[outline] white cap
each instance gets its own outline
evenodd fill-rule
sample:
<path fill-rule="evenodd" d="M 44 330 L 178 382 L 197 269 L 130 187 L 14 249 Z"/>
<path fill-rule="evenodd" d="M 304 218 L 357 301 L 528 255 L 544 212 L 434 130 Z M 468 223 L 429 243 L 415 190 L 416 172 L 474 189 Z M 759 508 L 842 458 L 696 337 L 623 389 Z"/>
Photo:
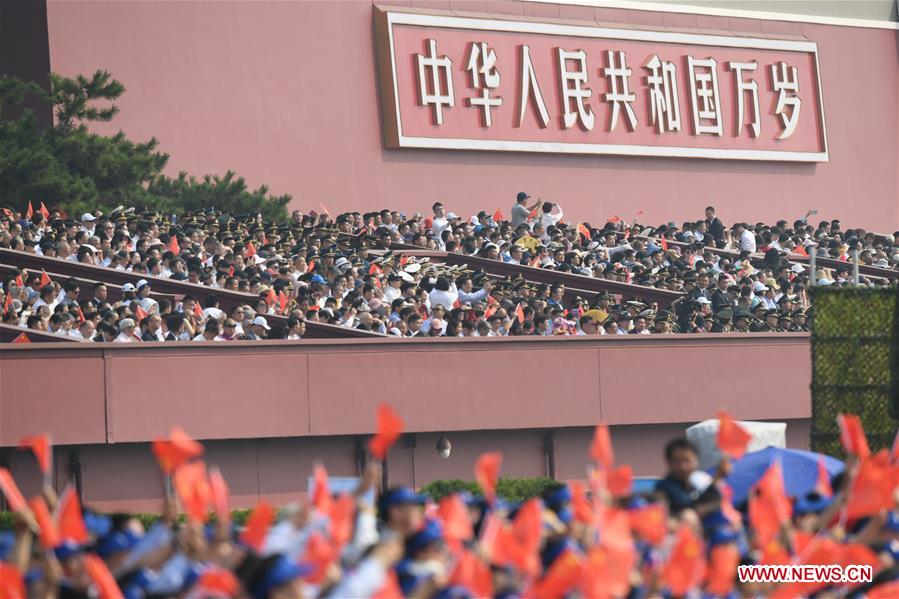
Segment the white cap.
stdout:
<path fill-rule="evenodd" d="M 446 216 L 447 219 L 450 220 L 459 218 L 455 213 L 451 212 L 448 212 Z"/>
<path fill-rule="evenodd" d="M 122 291 L 125 292 L 132 292 L 136 290 L 135 286 L 131 283 L 124 283 L 122 287 Z"/>
<path fill-rule="evenodd" d="M 263 326 L 262 327 L 267 330 L 271 330 L 265 318 L 261 316 L 257 316 L 252 322 L 253 325 Z"/>
<path fill-rule="evenodd" d="M 96 216 L 95 218 L 91 213 L 86 213 L 82 215 L 81 219 L 84 223 L 84 221 L 91 222 L 96 220 Z"/>
<path fill-rule="evenodd" d="M 753 285 L 753 291 L 755 292 L 762 291 L 766 291 L 768 288 L 762 282 L 758 281 L 756 281 Z"/>
<path fill-rule="evenodd" d="M 826 286 L 833 285 L 835 281 L 828 279 L 824 278 L 820 278 L 817 282 L 817 285 L 822 286 Z"/>
<path fill-rule="evenodd" d="M 149 285 L 149 282 L 145 279 L 140 279 L 137 283 L 135 288 L 140 289 L 142 286 Z"/>
<path fill-rule="evenodd" d="M 793 272 L 797 274 L 798 274 L 802 273 L 805 269 L 804 265 L 799 264 L 795 264 L 791 266 L 792 273 Z"/>
<path fill-rule="evenodd" d="M 696 302 L 700 304 L 710 304 L 712 303 L 708 298 L 702 297 L 698 297 L 700 298 L 697 298 Z"/>

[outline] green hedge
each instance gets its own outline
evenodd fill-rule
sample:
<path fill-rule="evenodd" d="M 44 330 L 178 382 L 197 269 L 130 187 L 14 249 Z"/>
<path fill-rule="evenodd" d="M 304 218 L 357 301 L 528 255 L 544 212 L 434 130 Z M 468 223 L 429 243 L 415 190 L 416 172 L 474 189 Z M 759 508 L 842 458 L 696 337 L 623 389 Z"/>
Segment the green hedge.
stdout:
<path fill-rule="evenodd" d="M 141 513 L 132 515 L 140 520 L 145 528 L 149 528 L 160 518 L 160 514 L 151 514 Z M 13 513 L 6 511 L 0 512 L 0 530 L 8 530 L 12 529 Z M 232 521 L 239 525 L 243 525 L 252 510 L 236 510 L 232 512 Z M 185 516 L 181 513 L 179 520 L 184 522 Z M 211 514 L 210 521 L 215 521 L 215 515 Z M 111 513 L 110 516 L 115 516 L 119 513 Z"/>
<path fill-rule="evenodd" d="M 541 496 L 545 489 L 559 486 L 558 482 L 552 479 L 543 477 L 535 478 L 500 478 L 497 483 L 497 495 L 511 501 L 520 501 Z M 421 491 L 430 495 L 437 502 L 447 495 L 461 491 L 467 491 L 473 494 L 483 494 L 477 483 L 454 479 L 456 480 L 442 480 L 434 481 L 422 487 Z"/>

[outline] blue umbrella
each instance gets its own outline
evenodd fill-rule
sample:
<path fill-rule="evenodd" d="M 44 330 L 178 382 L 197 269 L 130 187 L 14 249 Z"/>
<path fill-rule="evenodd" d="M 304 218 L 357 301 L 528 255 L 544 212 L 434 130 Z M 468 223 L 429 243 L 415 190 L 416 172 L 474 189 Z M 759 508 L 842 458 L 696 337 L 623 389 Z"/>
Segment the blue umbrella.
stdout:
<path fill-rule="evenodd" d="M 825 455 L 803 450 L 770 447 L 744 455 L 741 459 L 734 461 L 732 472 L 726 481 L 733 491 L 733 504 L 739 504 L 747 500 L 751 488 L 777 459 L 781 463 L 786 492 L 789 497 L 797 497 L 813 491 L 817 483 L 819 458 L 823 458 L 825 468 L 831 478 L 845 470 L 842 461 Z"/>

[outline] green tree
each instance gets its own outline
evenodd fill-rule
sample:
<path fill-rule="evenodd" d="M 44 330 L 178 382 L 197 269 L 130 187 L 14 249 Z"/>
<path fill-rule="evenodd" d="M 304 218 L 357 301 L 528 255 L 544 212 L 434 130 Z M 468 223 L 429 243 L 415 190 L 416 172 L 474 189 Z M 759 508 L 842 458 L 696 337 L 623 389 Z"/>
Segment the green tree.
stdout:
<path fill-rule="evenodd" d="M 30 200 L 36 206 L 42 201 L 50 207 L 59 206 L 71 214 L 97 209 L 108 211 L 119 205 L 176 213 L 213 207 L 229 213 L 261 212 L 267 220 L 285 220 L 290 195 L 270 196 L 266 185 L 250 191 L 243 179 L 230 170 L 223 176 L 206 176 L 198 180 L 183 172 L 173 179 L 162 174 L 170 156 L 158 151 L 158 141 L 154 138 L 142 143 L 130 141 L 121 131 L 113 136 L 97 135 L 87 128 L 91 122 L 110 122 L 120 110 L 114 103 L 125 91 L 125 86 L 105 71 L 98 71 L 88 78 L 82 75 L 70 79 L 51 73 L 49 92 L 32 83 L 5 76 L 0 78 L 0 205 L 23 209 Z M 56 123 L 50 128 L 41 127 L 33 113 L 25 109 L 17 119 L 7 118 L 11 108 L 21 103 L 31 94 L 52 105 Z"/>

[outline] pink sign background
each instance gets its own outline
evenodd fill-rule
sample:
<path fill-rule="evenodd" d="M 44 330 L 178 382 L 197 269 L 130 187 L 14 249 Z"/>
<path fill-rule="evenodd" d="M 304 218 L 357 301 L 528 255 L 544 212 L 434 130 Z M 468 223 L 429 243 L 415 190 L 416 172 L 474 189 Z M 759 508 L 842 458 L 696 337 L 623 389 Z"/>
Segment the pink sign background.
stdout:
<path fill-rule="evenodd" d="M 815 52 L 775 49 L 729 47 L 589 37 L 577 37 L 532 33 L 423 26 L 395 23 L 393 27 L 396 81 L 402 136 L 419 138 L 672 147 L 822 154 L 826 149 Z M 695 135 L 687 55 L 697 59 L 716 58 L 724 135 Z M 586 51 L 588 82 L 582 86 L 592 90 L 592 96 L 584 102 L 596 116 L 592 131 L 585 131 L 578 122 L 566 130 L 563 121 L 563 101 L 557 49 Z M 676 65 L 681 127 L 679 132 L 657 133 L 650 119 L 649 69 L 642 67 L 653 54 Z M 436 125 L 433 106 L 420 105 L 417 55 L 429 56 L 428 39 L 437 40 L 437 56 L 451 58 L 456 105 L 444 108 L 443 125 Z M 492 110 L 493 126 L 484 126 L 482 108 L 468 106 L 467 98 L 480 96 L 481 91 L 472 86 L 471 72 L 466 69 L 472 42 L 486 42 L 496 53 L 500 84 L 490 96 L 503 98 L 503 105 Z M 633 71 L 628 79 L 629 91 L 635 95 L 636 129 L 630 132 L 622 106 L 614 132 L 609 130 L 612 105 L 603 98 L 609 90 L 609 79 L 603 75 L 608 50 L 625 52 L 627 65 Z M 773 87 L 770 65 L 781 61 L 798 68 L 799 96 L 802 102 L 797 126 L 791 138 L 776 140 L 784 128 L 775 112 L 778 96 Z M 753 117 L 751 93 L 744 92 L 744 127 L 736 134 L 737 98 L 735 75 L 726 66 L 728 62 L 759 62 L 756 71 L 743 71 L 743 81 L 757 80 L 762 130 L 758 138 L 753 138 L 748 125 Z M 522 127 L 517 126 L 520 107 L 521 45 L 529 45 L 532 64 L 550 117 L 548 127 L 542 128 L 534 100 L 529 100 Z M 569 60 L 569 72 L 576 64 Z M 430 68 L 424 74 L 430 80 Z M 572 100 L 570 110 L 577 111 Z M 758 40 L 763 45 L 771 40 Z"/>

